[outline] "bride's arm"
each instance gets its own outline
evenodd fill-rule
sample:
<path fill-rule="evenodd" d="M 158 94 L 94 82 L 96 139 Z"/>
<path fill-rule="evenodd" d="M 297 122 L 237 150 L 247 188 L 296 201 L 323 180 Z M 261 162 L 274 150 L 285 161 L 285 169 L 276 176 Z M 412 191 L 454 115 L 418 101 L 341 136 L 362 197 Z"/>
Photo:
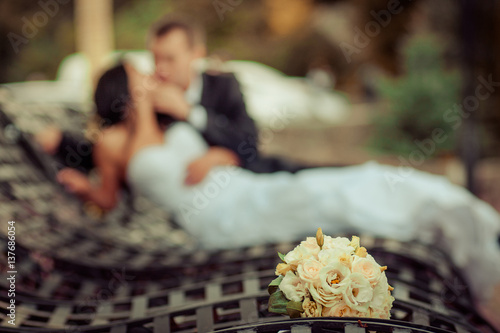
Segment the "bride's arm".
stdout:
<path fill-rule="evenodd" d="M 210 148 L 205 155 L 195 160 L 188 165 L 187 176 L 184 182 L 188 185 L 193 185 L 197 184 L 203 180 L 211 169 L 217 166 L 229 165 L 239 166 L 240 160 L 238 156 L 232 151 L 228 149 L 223 147 L 219 147 L 215 146 Z"/>
<path fill-rule="evenodd" d="M 105 211 L 111 210 L 115 207 L 119 197 L 120 181 L 119 169 L 115 163 L 109 157 L 113 155 L 112 147 L 105 140 L 94 146 L 93 157 L 98 175 L 99 175 L 100 183 L 92 184 L 86 175 L 74 169 L 66 168 L 62 170 L 58 173 L 58 181 L 65 186 L 66 189 L 79 197 L 82 201 L 91 202 L 95 204 Z"/>
<path fill-rule="evenodd" d="M 151 93 L 154 83 L 152 78 L 140 73 L 131 65 L 126 65 L 126 68 L 132 105 L 129 116 L 132 117 L 133 131 L 129 148 L 128 160 L 138 151 L 148 146 L 162 144 L 164 139 L 163 132 L 160 127 L 154 112 Z"/>

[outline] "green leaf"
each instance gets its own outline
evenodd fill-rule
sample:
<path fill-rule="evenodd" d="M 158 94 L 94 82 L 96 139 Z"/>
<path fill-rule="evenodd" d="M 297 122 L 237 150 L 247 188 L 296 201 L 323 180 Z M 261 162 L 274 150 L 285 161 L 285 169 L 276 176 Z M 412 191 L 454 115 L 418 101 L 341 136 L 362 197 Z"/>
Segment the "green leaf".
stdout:
<path fill-rule="evenodd" d="M 288 314 L 287 309 L 287 305 L 289 301 L 285 296 L 281 290 L 278 289 L 270 296 L 268 304 L 268 311 L 274 313 L 280 314 L 284 314 L 284 315 Z"/>
<path fill-rule="evenodd" d="M 300 318 L 302 313 L 304 312 L 302 305 L 302 302 L 290 301 L 287 303 L 286 310 L 290 318 Z"/>
<path fill-rule="evenodd" d="M 280 276 L 275 279 L 269 284 L 268 289 L 268 293 L 271 295 L 277 291 L 278 289 L 279 291 L 279 286 L 284 277 L 280 275 Z"/>
<path fill-rule="evenodd" d="M 285 263 L 286 263 L 285 260 L 285 255 L 279 252 L 278 251 L 278 255 L 281 260 Z"/>

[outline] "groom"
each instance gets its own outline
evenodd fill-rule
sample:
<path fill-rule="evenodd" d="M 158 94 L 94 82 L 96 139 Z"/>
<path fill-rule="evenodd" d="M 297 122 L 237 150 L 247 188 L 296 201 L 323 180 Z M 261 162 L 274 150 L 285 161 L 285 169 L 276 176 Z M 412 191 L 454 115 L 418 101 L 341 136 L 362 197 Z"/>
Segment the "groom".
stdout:
<path fill-rule="evenodd" d="M 277 158 L 261 158 L 257 149 L 257 130 L 253 120 L 248 115 L 239 84 L 233 74 L 225 73 L 200 73 L 193 69 L 193 63 L 206 55 L 206 49 L 203 31 L 187 21 L 165 18 L 152 25 L 147 44 L 153 54 L 156 67 L 154 77 L 161 83 L 156 87 L 162 91 L 153 102 L 158 113 L 166 114 L 176 120 L 186 121 L 196 128 L 211 147 L 208 154 L 188 165 L 186 184 L 195 184 L 202 181 L 211 168 L 220 164 L 235 163 L 254 172 L 272 172 L 284 170 L 294 172 L 305 168 Z M 54 154 L 67 163 L 72 158 L 79 161 L 79 166 L 87 170 L 93 166 L 91 156 L 92 144 L 84 140 L 79 140 L 67 133 L 63 133 Z"/>

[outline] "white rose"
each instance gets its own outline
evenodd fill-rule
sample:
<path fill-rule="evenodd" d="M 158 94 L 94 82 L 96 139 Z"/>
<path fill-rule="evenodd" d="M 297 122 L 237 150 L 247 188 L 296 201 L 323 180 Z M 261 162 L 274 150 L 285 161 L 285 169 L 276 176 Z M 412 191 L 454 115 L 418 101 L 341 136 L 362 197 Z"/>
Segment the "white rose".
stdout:
<path fill-rule="evenodd" d="M 370 308 L 369 313 L 370 313 L 369 317 L 372 318 L 388 319 L 390 319 L 386 317 L 387 315 L 388 314 L 383 311 L 374 310 Z"/>
<path fill-rule="evenodd" d="M 319 274 L 324 265 L 315 259 L 305 259 L 299 263 L 297 269 L 297 273 L 301 280 L 307 283 L 309 283 L 315 286 L 319 286 L 320 283 L 319 278 Z"/>
<path fill-rule="evenodd" d="M 308 297 L 307 296 L 302 304 L 302 309 L 303 307 L 304 311 L 301 315 L 303 317 L 321 317 L 323 308 L 321 304 L 315 302 Z"/>
<path fill-rule="evenodd" d="M 388 289 L 389 286 L 387 280 L 385 273 L 382 273 L 381 277 L 379 281 L 373 290 L 373 295 L 372 300 L 370 303 L 370 310 L 376 314 L 375 318 L 383 318 L 387 319 L 390 318 L 390 312 L 394 298 L 390 293 Z"/>
<path fill-rule="evenodd" d="M 329 236 L 325 236 L 324 238 L 324 242 L 323 249 L 331 249 L 338 248 L 345 249 L 351 252 L 352 253 L 354 252 L 354 248 L 350 245 L 351 241 L 348 239 L 344 237 L 339 237 L 333 238 Z"/>
<path fill-rule="evenodd" d="M 386 300 L 390 295 L 390 293 L 388 289 L 388 283 L 387 278 L 385 274 L 381 274 L 381 275 L 378 282 L 375 286 L 373 290 L 373 295 L 372 299 L 370 303 L 370 307 L 374 310 L 381 310 L 385 306 Z"/>
<path fill-rule="evenodd" d="M 362 312 L 367 312 L 369 304 L 373 297 L 373 291 L 372 287 L 367 279 L 360 273 L 352 273 L 348 278 L 346 282 L 348 285 L 346 289 L 343 294 L 346 304 L 353 309 Z"/>
<path fill-rule="evenodd" d="M 352 265 L 351 269 L 353 273 L 355 272 L 360 273 L 369 281 L 372 286 L 377 284 L 381 276 L 381 272 L 380 265 L 376 263 L 372 256 L 368 256 L 365 258 L 355 256 Z"/>
<path fill-rule="evenodd" d="M 322 315 L 325 317 L 358 317 L 365 316 L 365 314 L 353 309 L 347 305 L 344 301 L 340 301 L 330 307 L 323 307 L 323 310 Z"/>
<path fill-rule="evenodd" d="M 333 292 L 327 291 L 321 287 L 317 287 L 317 288 L 311 285 L 309 285 L 308 290 L 311 296 L 317 303 L 322 305 L 325 306 L 332 306 L 332 305 L 337 303 L 342 300 L 342 293 L 337 294 L 331 293 Z"/>
<path fill-rule="evenodd" d="M 300 302 L 306 294 L 306 290 L 305 286 L 299 278 L 292 272 L 288 271 L 281 282 L 279 286 L 280 289 L 284 294 L 286 298 L 293 301 Z"/>
<path fill-rule="evenodd" d="M 317 257 L 318 253 L 320 252 L 320 248 L 315 237 L 307 237 L 306 240 L 301 242 L 300 245 L 302 247 L 308 251 L 312 256 Z"/>
<path fill-rule="evenodd" d="M 391 296 L 387 298 L 387 302 L 386 306 L 382 309 L 374 309 L 370 308 L 370 317 L 373 318 L 390 319 L 391 314 L 390 311 L 392 307 L 392 303 L 395 299 Z"/>
<path fill-rule="evenodd" d="M 393 296 L 388 296 L 390 297 L 386 298 L 386 302 L 384 308 L 385 313 L 386 311 L 386 319 L 390 319 L 391 314 L 390 312 L 393 306 L 393 303 L 395 299 Z"/>
<path fill-rule="evenodd" d="M 306 247 L 299 245 L 298 245 L 291 251 L 285 255 L 284 261 L 288 264 L 296 267 L 300 261 L 312 257 L 312 255 Z"/>
<path fill-rule="evenodd" d="M 308 285 L 308 289 L 312 297 L 319 303 L 325 306 L 331 306 L 341 300 L 343 293 L 347 287 L 347 284 L 343 282 L 350 273 L 349 269 L 338 261 L 322 268 L 319 273 L 319 279 L 320 283 L 319 286 Z"/>
<path fill-rule="evenodd" d="M 319 261 L 326 266 L 333 262 L 339 261 L 347 267 L 350 268 L 351 266 L 352 258 L 351 251 L 347 248 L 333 248 L 327 249 L 321 251 L 318 255 Z"/>
<path fill-rule="evenodd" d="M 346 281 L 351 273 L 349 269 L 339 261 L 335 261 L 326 266 L 321 270 L 319 274 L 319 278 L 321 283 L 321 287 L 327 292 L 338 295 L 343 293 L 347 287 Z"/>

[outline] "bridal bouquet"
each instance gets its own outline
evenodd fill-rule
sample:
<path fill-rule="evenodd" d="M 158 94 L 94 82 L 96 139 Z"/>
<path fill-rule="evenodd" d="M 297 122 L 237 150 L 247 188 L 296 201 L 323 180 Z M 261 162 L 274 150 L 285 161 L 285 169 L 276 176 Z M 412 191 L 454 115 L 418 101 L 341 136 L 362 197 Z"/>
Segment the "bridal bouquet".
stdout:
<path fill-rule="evenodd" d="M 309 237 L 294 249 L 285 255 L 278 253 L 283 262 L 277 265 L 276 272 L 277 278 L 270 283 L 268 290 L 270 295 L 268 311 L 281 314 L 288 314 L 291 318 L 304 317 L 365 317 L 389 319 L 394 298 L 390 295 L 393 288 L 389 286 L 385 272 L 387 266 L 381 266 L 367 252 L 366 248 L 360 246 L 360 238 L 355 236 L 350 240 L 344 237 L 333 238 L 329 236 L 325 236 L 319 228 L 316 237 Z"/>

